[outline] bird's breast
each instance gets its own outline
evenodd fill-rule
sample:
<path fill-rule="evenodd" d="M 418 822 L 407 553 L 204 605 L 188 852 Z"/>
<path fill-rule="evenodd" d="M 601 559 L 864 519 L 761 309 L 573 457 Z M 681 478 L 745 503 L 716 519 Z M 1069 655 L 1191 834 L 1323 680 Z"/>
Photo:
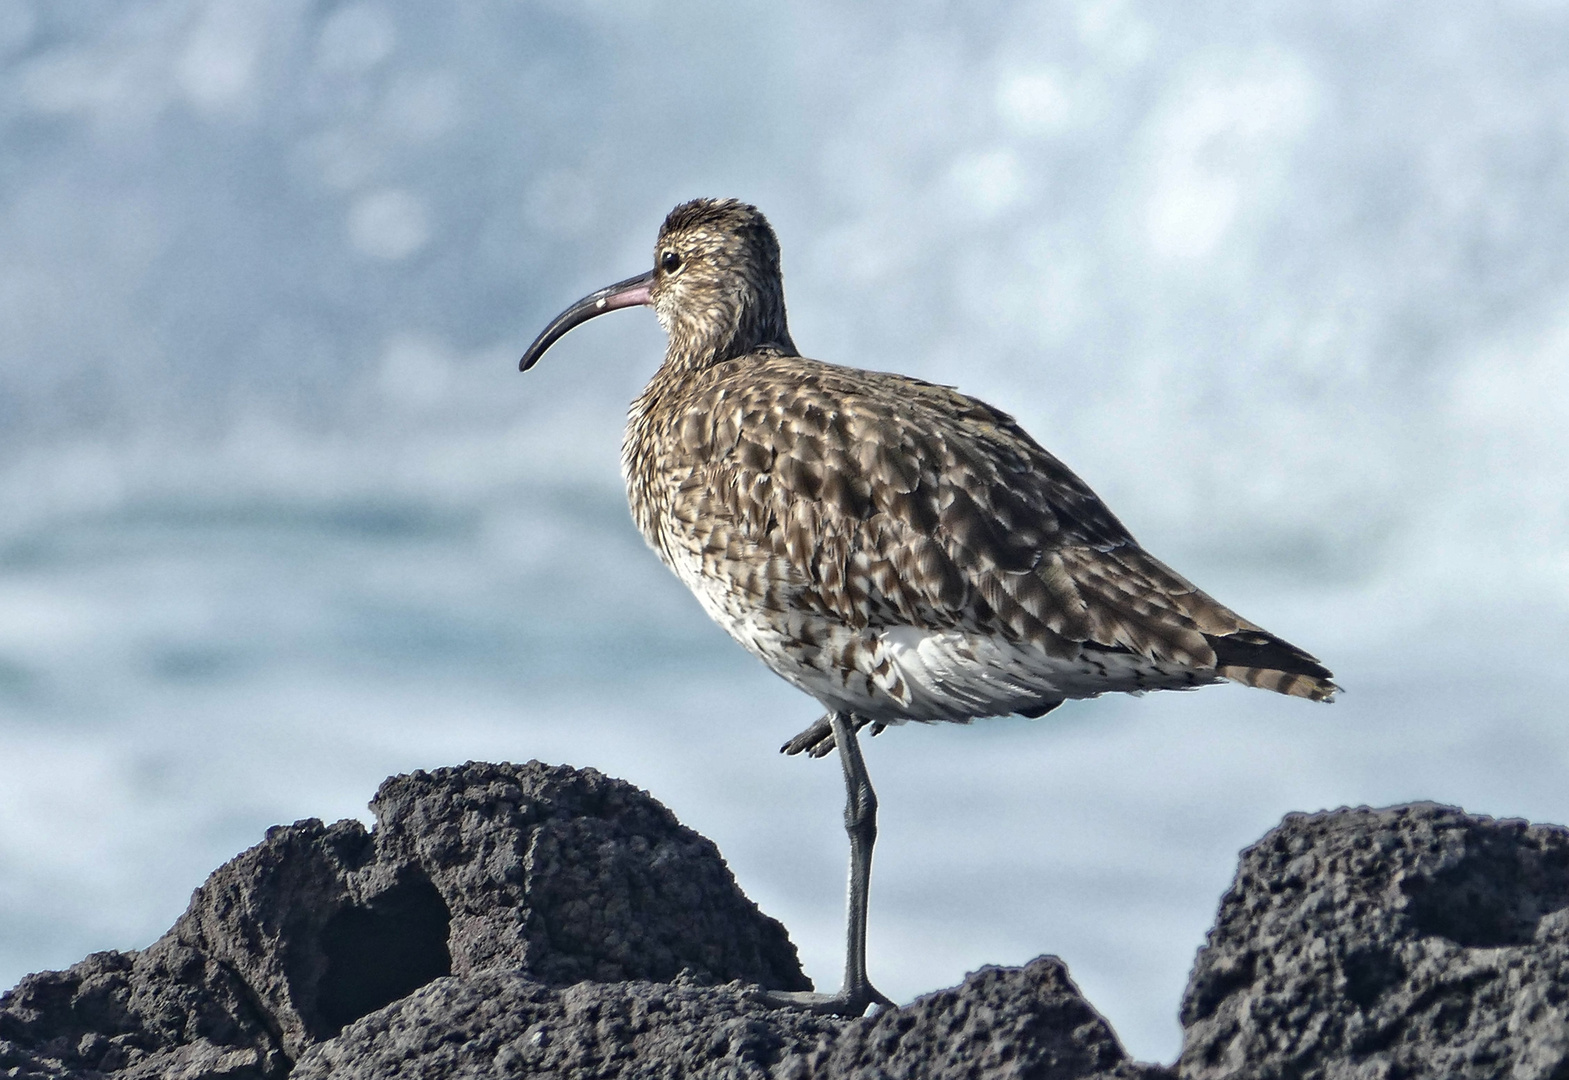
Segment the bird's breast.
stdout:
<path fill-rule="evenodd" d="M 629 508 L 635 524 L 646 541 L 669 566 L 671 561 L 665 546 L 662 523 L 668 517 L 669 498 L 660 481 L 666 452 L 662 446 L 659 418 L 646 390 L 631 406 L 623 437 L 621 467 Z"/>

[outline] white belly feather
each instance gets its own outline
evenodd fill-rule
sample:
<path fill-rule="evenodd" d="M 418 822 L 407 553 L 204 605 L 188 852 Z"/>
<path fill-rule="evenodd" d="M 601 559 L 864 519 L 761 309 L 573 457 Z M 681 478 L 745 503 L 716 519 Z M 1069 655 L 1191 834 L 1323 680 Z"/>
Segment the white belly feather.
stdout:
<path fill-rule="evenodd" d="M 706 612 L 738 642 L 789 682 L 818 699 L 829 710 L 852 712 L 872 720 L 895 724 L 909 720 L 965 722 L 979 717 L 1004 715 L 1070 699 L 1091 698 L 1107 692 L 1189 688 L 1222 680 L 1178 664 L 1164 664 L 1132 653 L 1085 648 L 1079 657 L 1068 661 L 998 635 L 908 626 L 854 629 L 838 621 L 802 611 L 766 611 L 748 603 L 721 578 L 705 573 L 702 554 L 673 542 L 664 549 L 673 572 L 693 591 Z"/>

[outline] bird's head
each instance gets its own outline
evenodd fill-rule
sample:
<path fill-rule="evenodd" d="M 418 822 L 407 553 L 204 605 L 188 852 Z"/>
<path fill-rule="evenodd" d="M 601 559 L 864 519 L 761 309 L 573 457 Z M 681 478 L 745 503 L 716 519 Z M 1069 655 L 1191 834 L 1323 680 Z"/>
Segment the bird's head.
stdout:
<path fill-rule="evenodd" d="M 617 308 L 642 305 L 653 307 L 670 340 L 666 362 L 695 367 L 729 359 L 765 346 L 795 353 L 787 327 L 777 238 L 765 217 L 754 207 L 734 200 L 697 199 L 677 206 L 667 217 L 657 236 L 652 270 L 591 293 L 559 314 L 530 346 L 520 362 L 520 370 L 528 370 L 558 338 L 584 321 Z"/>

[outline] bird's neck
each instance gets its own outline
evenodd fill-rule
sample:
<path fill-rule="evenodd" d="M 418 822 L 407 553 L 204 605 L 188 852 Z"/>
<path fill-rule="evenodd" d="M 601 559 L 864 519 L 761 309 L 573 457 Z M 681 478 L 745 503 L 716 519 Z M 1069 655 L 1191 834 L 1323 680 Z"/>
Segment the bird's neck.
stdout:
<path fill-rule="evenodd" d="M 691 373 L 756 352 L 770 352 L 781 355 L 799 355 L 789 332 L 782 296 L 765 294 L 739 304 L 719 302 L 689 318 L 684 311 L 665 323 L 669 339 L 661 374 Z"/>

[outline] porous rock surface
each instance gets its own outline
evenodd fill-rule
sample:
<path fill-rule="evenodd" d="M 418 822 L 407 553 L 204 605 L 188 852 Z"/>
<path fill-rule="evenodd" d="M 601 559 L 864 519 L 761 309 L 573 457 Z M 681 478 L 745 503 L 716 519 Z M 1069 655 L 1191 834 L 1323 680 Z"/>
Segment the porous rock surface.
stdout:
<path fill-rule="evenodd" d="M 509 970 L 437 980 L 415 994 L 366 1017 L 302 1057 L 293 1080 L 499 1080 L 504 1077 L 731 1080 L 1153 1080 L 1171 1077 L 1169 1070 L 1130 1062 L 1105 1020 L 1083 999 L 1060 960 L 1045 956 L 1021 968 L 987 968 L 968 977 L 963 984 L 871 1018 L 848 1021 L 762 1007 L 739 984 L 703 988 L 683 979 L 673 983 L 584 983 L 564 988 L 546 987 Z"/>
<path fill-rule="evenodd" d="M 370 833 L 358 821 L 306 821 L 270 830 L 264 842 L 214 872 L 167 935 L 144 951 L 99 953 L 66 970 L 29 976 L 0 1000 L 0 1077 L 269 1078 L 287 1076 L 296 1057 L 350 1023 L 438 978 L 502 965 L 549 986 L 586 980 L 670 980 L 683 972 L 700 983 L 736 980 L 781 989 L 809 989 L 788 935 L 740 892 L 713 843 L 686 828 L 646 793 L 599 773 L 531 763 L 522 766 L 480 764 L 396 777 L 384 783 L 372 803 L 378 826 Z"/>
<path fill-rule="evenodd" d="M 1185 1037 L 1178 1073 L 1185 1079 L 1393 1080 L 1422 1077 L 1486 1080 L 1564 1080 L 1569 1077 L 1569 829 L 1472 816 L 1448 807 L 1420 804 L 1383 810 L 1359 809 L 1290 817 L 1243 855 L 1235 883 L 1222 900 L 1218 921 L 1199 955 L 1181 1009 Z"/>
<path fill-rule="evenodd" d="M 1184 1051 L 1175 1069 L 1133 1062 L 1055 958 L 975 972 L 960 985 L 865 1019 L 843 1020 L 763 1007 L 754 989 L 807 987 L 784 929 L 743 897 L 715 848 L 644 793 L 595 772 L 531 764 L 473 765 L 388 779 L 372 804 L 378 824 L 302 822 L 279 829 L 211 876 L 170 932 L 144 951 L 97 953 L 66 971 L 33 974 L 0 999 L 0 1078 L 228 1080 L 442 1080 L 461 1077 L 965 1080 L 1396 1080 L 1419 1077 L 1569 1080 L 1569 831 L 1427 805 L 1291 816 L 1245 854 L 1183 998 Z"/>
<path fill-rule="evenodd" d="M 1080 995 L 1060 961 L 1046 957 L 1020 969 L 985 969 L 959 986 L 873 1018 L 851 1021 L 767 1008 L 756 1000 L 755 988 L 810 989 L 784 930 L 742 895 L 713 844 L 684 827 L 646 793 L 593 771 L 531 764 L 477 765 L 390 778 L 371 803 L 378 824 L 302 822 L 269 830 L 265 841 L 214 872 L 169 933 L 144 951 L 97 953 L 66 971 L 31 975 L 0 999 L 0 1075 L 7 1078 L 229 1080 L 516 1077 L 915 1078 L 1139 1080 L 1168 1072 L 1131 1063 L 1107 1024 Z"/>

